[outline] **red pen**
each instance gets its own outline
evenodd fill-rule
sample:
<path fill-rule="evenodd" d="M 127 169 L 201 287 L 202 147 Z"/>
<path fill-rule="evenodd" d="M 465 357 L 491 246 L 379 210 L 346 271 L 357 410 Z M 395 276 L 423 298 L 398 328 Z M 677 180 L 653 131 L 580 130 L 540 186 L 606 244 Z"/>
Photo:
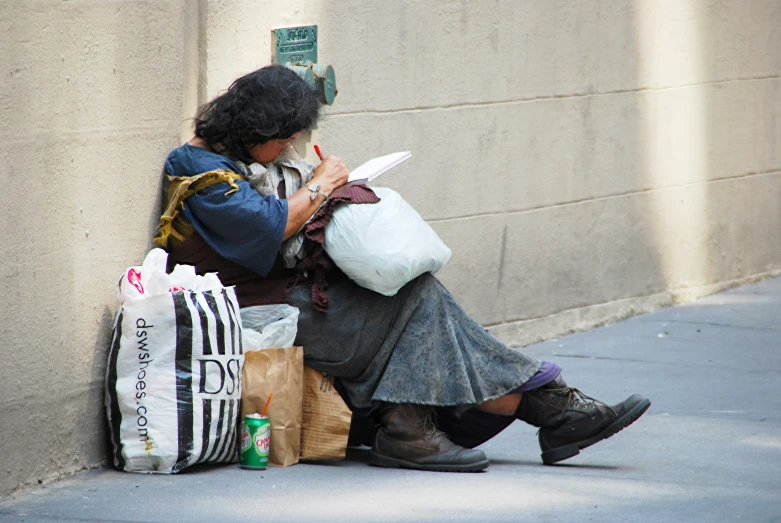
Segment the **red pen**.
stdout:
<path fill-rule="evenodd" d="M 316 143 L 314 146 L 314 149 L 317 155 L 321 161 L 321 163 L 324 159 L 322 155 L 321 151 L 318 145 Z"/>

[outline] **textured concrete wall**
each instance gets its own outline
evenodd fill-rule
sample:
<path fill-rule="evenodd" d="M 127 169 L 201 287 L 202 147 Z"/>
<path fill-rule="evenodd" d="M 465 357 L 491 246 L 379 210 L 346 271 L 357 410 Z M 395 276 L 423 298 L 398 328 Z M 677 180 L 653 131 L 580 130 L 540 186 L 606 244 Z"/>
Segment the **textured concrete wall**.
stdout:
<path fill-rule="evenodd" d="M 415 157 L 381 181 L 398 190 L 429 220 L 453 250 L 453 260 L 440 276 L 471 313 L 507 342 L 521 344 L 694 297 L 781 270 L 781 3 L 775 0 L 602 0 L 472 1 L 182 0 L 178 1 L 32 0 L 28 2 L 0 1 L 0 118 L 3 143 L 0 154 L 5 189 L 1 195 L 4 256 L 0 266 L 3 300 L 0 382 L 0 494 L 23 484 L 99 463 L 105 454 L 101 385 L 112 318 L 115 311 L 114 284 L 122 268 L 138 262 L 149 245 L 157 213 L 160 165 L 167 151 L 190 136 L 188 121 L 198 105 L 229 85 L 234 78 L 269 62 L 272 27 L 319 24 L 320 61 L 334 65 L 340 93 L 316 132 L 298 145 L 302 152 L 315 142 L 354 165 L 379 154 L 410 148 Z"/>
<path fill-rule="evenodd" d="M 31 0 L 22 2 L 0 1 L 0 170 L 4 187 L 0 194 L 2 249 L 0 260 L 0 356 L 0 495 L 20 485 L 100 463 L 106 455 L 103 402 L 103 381 L 107 350 L 116 304 L 116 281 L 124 268 L 138 263 L 148 248 L 158 214 L 161 165 L 169 149 L 179 144 L 183 101 L 183 30 L 187 0 L 138 2 L 97 0 Z"/>

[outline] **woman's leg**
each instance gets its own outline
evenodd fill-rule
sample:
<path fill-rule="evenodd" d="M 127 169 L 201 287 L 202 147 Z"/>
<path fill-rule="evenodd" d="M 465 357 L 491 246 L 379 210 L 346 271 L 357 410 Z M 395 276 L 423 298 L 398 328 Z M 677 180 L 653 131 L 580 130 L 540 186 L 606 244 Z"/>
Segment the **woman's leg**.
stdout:
<path fill-rule="evenodd" d="M 376 430 L 371 463 L 383 466 L 398 466 L 428 470 L 482 470 L 489 464 L 483 451 L 464 449 L 437 430 L 433 411 L 448 406 L 481 404 L 489 397 L 492 401 L 486 408 L 500 408 L 503 413 L 512 414 L 521 396 L 498 402 L 497 397 L 517 392 L 540 369 L 540 362 L 504 346 L 464 311 L 433 276 L 423 275 L 403 288 L 393 297 L 386 297 L 359 287 L 349 280 L 332 282 L 328 291 L 330 306 L 328 314 L 312 311 L 309 287 L 295 288 L 291 294 L 291 304 L 300 308 L 296 343 L 305 346 L 306 365 L 336 376 L 354 408 L 365 410 L 381 401 L 382 405 L 375 413 Z M 466 430 L 469 443 L 478 444 L 501 430 L 516 418 L 509 416 L 495 416 L 472 408 L 477 420 L 489 418 L 491 427 L 478 426 L 477 437 L 472 430 Z"/>
<path fill-rule="evenodd" d="M 496 399 L 487 401 L 477 406 L 478 409 L 484 412 L 506 416 L 514 416 L 522 400 L 522 393 L 511 393 Z"/>
<path fill-rule="evenodd" d="M 442 427 L 456 444 L 471 448 L 478 445 L 496 435 L 516 418 L 540 428 L 538 435 L 544 464 L 552 464 L 576 455 L 583 449 L 613 435 L 639 418 L 650 407 L 650 401 L 639 395 L 632 395 L 621 403 L 610 406 L 584 395 L 577 390 L 568 386 L 561 376 L 532 390 L 522 387 L 523 392 L 518 391 L 481 404 L 477 408 L 460 414 L 442 409 Z"/>
<path fill-rule="evenodd" d="M 356 408 L 368 408 L 375 400 L 384 403 L 377 416 L 378 428 L 372 453 L 372 463 L 383 466 L 399 466 L 432 470 L 482 470 L 488 463 L 482 451 L 468 452 L 458 445 L 476 444 L 488 438 L 465 437 L 472 435 L 469 430 L 451 440 L 436 429 L 431 414 L 434 405 L 479 405 L 479 409 L 470 409 L 466 412 L 477 419 L 490 418 L 490 431 L 484 430 L 481 435 L 490 437 L 517 418 L 540 428 L 540 441 L 544 463 L 553 463 L 576 454 L 582 449 L 617 432 L 639 417 L 651 403 L 640 396 L 632 396 L 620 404 L 611 406 L 578 400 L 575 390 L 567 387 L 559 377 L 553 380 L 556 367 L 545 369 L 546 364 L 507 347 L 493 337 L 458 305 L 453 298 L 432 275 L 423 275 L 403 288 L 394 298 L 385 297 L 358 287 L 348 280 L 330 285 L 331 307 L 327 315 L 312 311 L 309 288 L 296 288 L 291 295 L 291 303 L 300 308 L 297 344 L 304 346 L 308 366 L 339 377 Z M 455 425 L 464 417 L 454 416 Z"/>

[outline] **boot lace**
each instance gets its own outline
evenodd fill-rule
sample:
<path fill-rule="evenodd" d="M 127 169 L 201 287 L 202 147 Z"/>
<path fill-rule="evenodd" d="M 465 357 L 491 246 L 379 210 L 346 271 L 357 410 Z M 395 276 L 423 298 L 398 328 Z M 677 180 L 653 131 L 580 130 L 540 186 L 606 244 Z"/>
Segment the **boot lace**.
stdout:
<path fill-rule="evenodd" d="M 589 409 L 601 405 L 607 408 L 612 412 L 614 412 L 610 406 L 601 401 L 591 397 L 583 393 L 578 389 L 573 387 L 565 387 L 567 388 L 555 389 L 551 389 L 548 391 L 561 396 L 566 395 L 567 401 L 565 405 L 561 410 L 563 412 L 571 408 L 576 408 Z"/>
<path fill-rule="evenodd" d="M 417 426 L 422 430 L 424 434 L 434 437 L 445 434 L 437 428 L 436 420 L 437 418 L 436 412 L 433 408 L 421 407 L 417 407 L 418 415 L 416 422 Z"/>

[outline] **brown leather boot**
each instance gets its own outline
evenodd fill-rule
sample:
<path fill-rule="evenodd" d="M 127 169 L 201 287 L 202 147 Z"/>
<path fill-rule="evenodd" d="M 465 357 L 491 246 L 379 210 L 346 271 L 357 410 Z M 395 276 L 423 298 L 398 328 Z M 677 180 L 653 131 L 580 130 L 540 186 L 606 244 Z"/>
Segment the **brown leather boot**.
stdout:
<path fill-rule="evenodd" d="M 377 432 L 370 457 L 370 464 L 383 467 L 416 469 L 421 470 L 447 472 L 473 472 L 483 470 L 488 467 L 489 463 L 484 453 L 476 449 L 467 449 L 455 444 L 442 432 L 437 429 L 434 420 L 434 411 L 432 407 L 409 404 L 395 404 L 385 403 L 380 409 L 381 426 Z"/>
<path fill-rule="evenodd" d="M 650 407 L 650 401 L 636 393 L 617 405 L 609 406 L 582 393 L 577 389 L 565 386 L 557 389 L 557 382 L 548 386 L 524 392 L 519 406 L 516 412 L 516 417 L 534 426 L 539 427 L 538 436 L 543 464 L 549 465 L 569 458 L 579 454 L 580 450 L 610 437 L 635 421 Z"/>

